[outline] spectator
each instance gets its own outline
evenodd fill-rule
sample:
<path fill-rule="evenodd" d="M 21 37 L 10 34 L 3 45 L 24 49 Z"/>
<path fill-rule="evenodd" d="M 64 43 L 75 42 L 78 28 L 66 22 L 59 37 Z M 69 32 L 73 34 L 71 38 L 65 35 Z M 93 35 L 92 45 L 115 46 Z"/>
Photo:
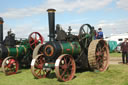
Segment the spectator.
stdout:
<path fill-rule="evenodd" d="M 126 38 L 125 40 L 121 45 L 122 55 L 122 59 L 124 65 L 125 63 L 128 64 L 128 43 Z M 125 57 L 126 57 L 126 58 L 125 59 Z"/>
<path fill-rule="evenodd" d="M 102 28 L 99 28 L 98 31 L 97 39 L 103 39 L 103 35 Z"/>

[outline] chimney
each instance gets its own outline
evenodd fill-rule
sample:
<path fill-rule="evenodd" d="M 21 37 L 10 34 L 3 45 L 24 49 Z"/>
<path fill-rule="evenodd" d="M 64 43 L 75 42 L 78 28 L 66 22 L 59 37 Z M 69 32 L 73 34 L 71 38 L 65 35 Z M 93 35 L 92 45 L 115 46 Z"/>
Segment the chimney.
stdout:
<path fill-rule="evenodd" d="M 4 42 L 3 41 L 3 24 L 4 22 L 2 17 L 0 17 L 0 43 Z"/>
<path fill-rule="evenodd" d="M 55 11 L 57 10 L 53 9 L 49 9 L 47 10 L 48 14 L 49 24 L 49 41 L 54 41 L 55 39 Z"/>

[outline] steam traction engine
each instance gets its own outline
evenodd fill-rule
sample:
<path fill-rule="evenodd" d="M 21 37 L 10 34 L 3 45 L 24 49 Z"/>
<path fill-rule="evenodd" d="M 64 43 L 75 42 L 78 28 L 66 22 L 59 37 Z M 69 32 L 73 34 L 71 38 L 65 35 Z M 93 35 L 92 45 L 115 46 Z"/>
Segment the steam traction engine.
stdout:
<path fill-rule="evenodd" d="M 25 39 L 15 40 L 15 34 L 10 31 L 12 30 L 8 31 L 8 35 L 6 36 L 4 40 L 3 39 L 3 20 L 4 19 L 0 18 L 0 67 L 2 64 L 2 69 L 5 74 L 8 75 L 15 74 L 17 71 L 20 65 L 20 67 L 26 66 L 24 67 L 29 66 L 30 66 L 30 64 L 32 59 L 31 55 L 32 57 L 32 54 L 34 47 L 40 43 L 43 43 L 43 38 L 38 32 L 34 32 L 29 35 L 29 39 Z"/>
<path fill-rule="evenodd" d="M 33 52 L 33 59 L 31 63 L 31 70 L 33 75 L 37 78 L 43 78 L 47 76 L 50 72 L 51 70 L 55 69 L 55 72 L 58 79 L 62 81 L 67 81 L 72 79 L 73 78 L 76 71 L 76 69 L 82 69 L 97 70 L 102 72 L 106 70 L 108 66 L 109 56 L 109 52 L 107 44 L 103 39 L 99 39 L 95 40 L 94 39 L 95 34 L 94 27 L 88 24 L 83 24 L 80 28 L 79 33 L 80 34 L 76 35 L 71 34 L 71 27 L 69 27 L 69 32 L 66 33 L 62 28 L 60 25 L 56 25 L 56 31 L 55 28 L 54 14 L 55 10 L 53 9 L 48 9 L 49 23 L 49 39 L 50 39 L 46 44 L 38 46 L 35 49 L 35 55 Z"/>

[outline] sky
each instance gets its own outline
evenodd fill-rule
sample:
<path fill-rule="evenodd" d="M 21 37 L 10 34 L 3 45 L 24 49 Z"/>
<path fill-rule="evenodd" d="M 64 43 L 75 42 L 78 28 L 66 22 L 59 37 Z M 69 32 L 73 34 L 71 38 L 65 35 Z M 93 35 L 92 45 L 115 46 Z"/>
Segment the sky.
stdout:
<path fill-rule="evenodd" d="M 0 17 L 3 17 L 4 21 L 4 36 L 8 35 L 7 34 L 7 31 L 10 29 L 15 33 L 17 38 L 28 38 L 29 34 L 36 31 L 37 32 L 38 32 L 43 36 L 45 40 L 48 40 L 48 36 L 49 32 L 48 25 L 48 14 L 46 10 L 50 8 L 52 8 L 56 9 L 55 16 L 55 24 L 61 24 L 62 28 L 65 30 L 67 30 L 70 25 L 73 33 L 79 33 L 79 30 L 82 24 L 89 24 L 97 29 L 100 27 L 101 27 L 103 31 L 105 36 L 109 36 L 112 34 L 117 34 L 124 33 L 128 32 L 128 4 L 127 6 L 128 0 L 2 0 L 0 3 Z"/>

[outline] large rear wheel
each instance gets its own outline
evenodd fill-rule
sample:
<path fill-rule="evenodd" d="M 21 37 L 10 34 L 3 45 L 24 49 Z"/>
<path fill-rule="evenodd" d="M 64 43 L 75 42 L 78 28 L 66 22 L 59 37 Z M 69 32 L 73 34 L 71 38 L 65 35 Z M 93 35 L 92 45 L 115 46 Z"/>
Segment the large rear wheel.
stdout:
<path fill-rule="evenodd" d="M 101 72 L 106 71 L 107 67 L 108 69 L 109 63 L 109 51 L 108 46 L 105 40 L 99 39 L 101 40 L 94 40 L 90 43 L 88 51 L 88 56 L 89 64 L 91 68 L 91 69 L 95 70 L 99 70 Z"/>

